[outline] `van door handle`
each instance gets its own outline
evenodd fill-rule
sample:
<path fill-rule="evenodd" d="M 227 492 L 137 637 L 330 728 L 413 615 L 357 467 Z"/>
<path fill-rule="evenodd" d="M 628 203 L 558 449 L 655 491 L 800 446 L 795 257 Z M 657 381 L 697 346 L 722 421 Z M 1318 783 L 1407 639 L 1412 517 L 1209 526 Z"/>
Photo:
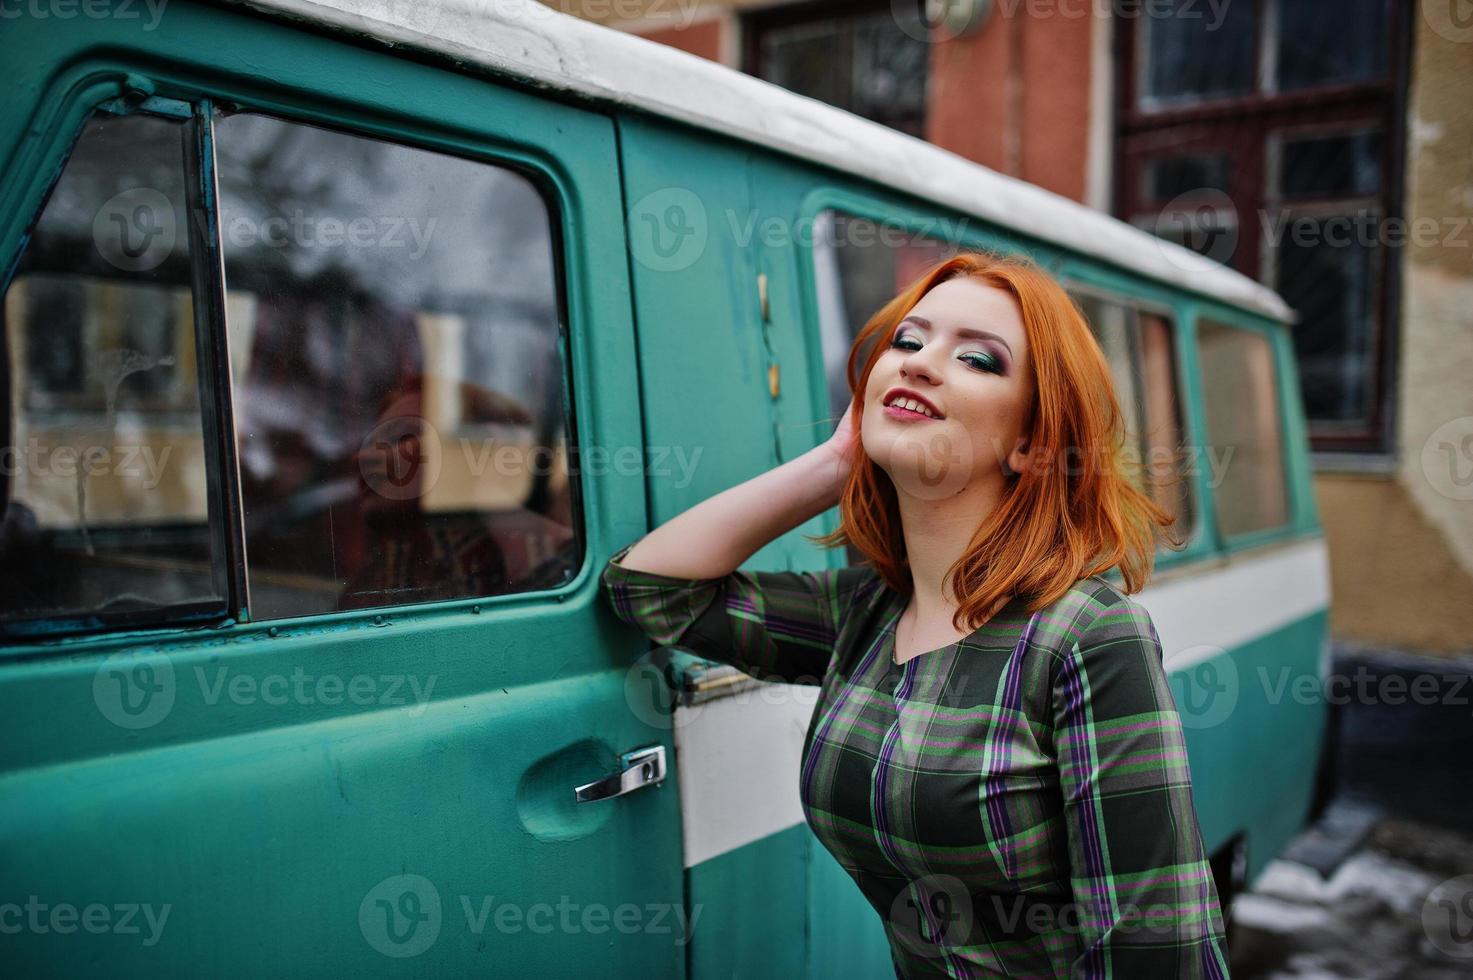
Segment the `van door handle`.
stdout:
<path fill-rule="evenodd" d="M 621 771 L 575 788 L 575 800 L 580 803 L 614 798 L 663 781 L 666 775 L 665 749 L 662 744 L 625 752 L 621 758 Z"/>

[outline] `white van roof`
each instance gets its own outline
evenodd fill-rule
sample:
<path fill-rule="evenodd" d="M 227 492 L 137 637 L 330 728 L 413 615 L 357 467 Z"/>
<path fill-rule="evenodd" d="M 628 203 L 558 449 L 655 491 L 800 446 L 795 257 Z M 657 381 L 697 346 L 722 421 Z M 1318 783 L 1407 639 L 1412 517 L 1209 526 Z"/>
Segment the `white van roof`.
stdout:
<path fill-rule="evenodd" d="M 871 180 L 1175 286 L 1185 288 L 1289 322 L 1294 313 L 1274 291 L 1210 259 L 1040 187 L 996 172 L 934 145 L 722 65 L 654 41 L 573 17 L 529 0 L 228 0 L 237 4 L 354 33 L 387 44 L 438 53 L 458 63 L 479 66 L 548 87 L 656 114 L 782 151 Z"/>

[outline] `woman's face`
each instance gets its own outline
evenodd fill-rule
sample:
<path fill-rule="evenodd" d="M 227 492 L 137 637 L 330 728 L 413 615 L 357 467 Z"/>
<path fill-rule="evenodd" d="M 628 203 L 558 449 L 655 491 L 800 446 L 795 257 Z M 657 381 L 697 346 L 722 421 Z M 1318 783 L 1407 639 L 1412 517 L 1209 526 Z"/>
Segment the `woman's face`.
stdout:
<path fill-rule="evenodd" d="M 947 499 L 985 480 L 1004 481 L 1003 463 L 1019 471 L 1026 465 L 1025 427 L 1033 392 L 1028 346 L 1021 311 L 1012 293 L 972 278 L 960 277 L 940 283 L 923 296 L 889 336 L 878 341 L 887 346 L 872 370 L 864 393 L 861 437 L 867 455 L 889 474 L 899 491 L 927 500 Z M 905 409 L 917 407 L 895 390 L 906 389 L 922 400 L 933 417 Z"/>

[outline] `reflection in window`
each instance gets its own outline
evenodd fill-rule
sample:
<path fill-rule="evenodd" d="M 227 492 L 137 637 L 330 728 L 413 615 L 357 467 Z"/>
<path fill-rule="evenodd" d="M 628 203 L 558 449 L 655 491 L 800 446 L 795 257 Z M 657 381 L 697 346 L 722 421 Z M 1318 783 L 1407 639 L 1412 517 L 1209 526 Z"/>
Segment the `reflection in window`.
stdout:
<path fill-rule="evenodd" d="M 753 25 L 758 61 L 753 73 L 784 88 L 838 107 L 920 138 L 924 138 L 930 46 L 917 4 L 886 4 L 881 10 L 772 26 Z"/>
<path fill-rule="evenodd" d="M 1198 342 L 1208 443 L 1203 462 L 1214 485 L 1214 505 L 1220 532 L 1227 539 L 1251 532 L 1284 526 L 1289 519 L 1286 475 L 1280 425 L 1281 420 L 1273 348 L 1266 334 L 1205 321 L 1199 323 Z"/>
<path fill-rule="evenodd" d="M 152 618 L 153 613 L 224 612 L 224 585 L 218 549 L 212 544 L 198 384 L 184 175 L 186 123 L 152 116 L 98 114 L 88 121 L 30 237 L 3 303 L 0 488 L 0 618 L 79 620 L 94 614 Z"/>
<path fill-rule="evenodd" d="M 1137 486 L 1150 494 L 1156 503 L 1177 519 L 1175 534 L 1186 537 L 1194 520 L 1192 485 L 1189 478 L 1193 461 L 1182 441 L 1184 432 L 1175 367 L 1172 323 L 1160 314 L 1148 313 L 1089 294 L 1074 295 L 1109 363 L 1126 426 L 1127 446 L 1135 446 L 1132 472 Z"/>
<path fill-rule="evenodd" d="M 1386 60 L 1384 39 L 1387 32 L 1388 0 L 1337 0 L 1331 13 L 1321 4 L 1276 0 L 1277 33 L 1276 56 L 1278 89 L 1287 91 L 1373 79 L 1384 73 Z"/>
<path fill-rule="evenodd" d="M 1144 200 L 1166 203 L 1184 194 L 1206 190 L 1229 192 L 1229 156 L 1224 153 L 1209 154 L 1181 154 L 1160 157 L 1149 162 L 1144 171 L 1145 185 L 1142 196 Z"/>
<path fill-rule="evenodd" d="M 1380 132 L 1359 133 L 1286 137 L 1281 141 L 1278 177 L 1280 194 L 1285 198 L 1302 199 L 1320 199 L 1378 195 L 1382 187 L 1382 144 Z"/>
<path fill-rule="evenodd" d="M 1255 75 L 1253 4 L 1228 3 L 1216 8 L 1196 0 L 1169 0 L 1164 4 L 1153 4 L 1151 15 L 1142 17 L 1145 71 L 1141 88 L 1143 102 L 1179 102 L 1246 94 L 1254 90 Z"/>
<path fill-rule="evenodd" d="M 216 125 L 228 320 L 253 616 L 257 619 L 551 588 L 569 579 L 581 560 L 568 452 L 564 353 L 549 213 L 531 182 L 507 169 L 255 115 L 221 117 Z"/>
<path fill-rule="evenodd" d="M 1374 235 L 1366 230 L 1379 227 L 1375 211 L 1346 214 L 1291 215 L 1291 232 L 1284 235 L 1276 249 L 1276 289 L 1301 316 L 1292 330 L 1306 413 L 1311 418 L 1321 421 L 1352 422 L 1366 418 L 1370 410 L 1369 376 L 1378 290 L 1376 275 L 1378 246 Z"/>

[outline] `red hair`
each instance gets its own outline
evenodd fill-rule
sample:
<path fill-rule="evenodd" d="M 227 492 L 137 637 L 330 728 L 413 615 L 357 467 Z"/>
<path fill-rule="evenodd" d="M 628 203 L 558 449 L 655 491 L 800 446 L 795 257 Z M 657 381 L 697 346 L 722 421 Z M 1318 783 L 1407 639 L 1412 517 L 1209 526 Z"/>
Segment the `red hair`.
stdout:
<path fill-rule="evenodd" d="M 1156 545 L 1152 524 L 1168 527 L 1176 520 L 1124 474 L 1125 426 L 1109 365 L 1078 306 L 1056 280 L 1025 257 L 963 252 L 932 267 L 874 314 L 856 337 L 846 365 L 851 392 L 862 394 L 897 325 L 929 290 L 943 281 L 964 276 L 1008 291 L 1019 304 L 1028 344 L 1033 393 L 1025 427 L 1030 462 L 1017 474 L 1007 469 L 1007 487 L 993 512 L 980 522 L 964 554 L 947 572 L 960 605 L 953 617 L 953 627 L 970 629 L 1005 595 L 1024 596 L 1030 613 L 1064 596 L 1078 579 L 1119 567 L 1128 593 L 1139 592 L 1150 576 Z M 807 538 L 829 548 L 852 542 L 892 589 L 906 595 L 912 590 L 895 488 L 888 474 L 868 456 L 861 441 L 863 398 L 856 398 L 850 474 L 840 498 L 841 525 L 831 534 Z M 875 340 L 863 366 L 858 367 L 862 349 Z"/>

